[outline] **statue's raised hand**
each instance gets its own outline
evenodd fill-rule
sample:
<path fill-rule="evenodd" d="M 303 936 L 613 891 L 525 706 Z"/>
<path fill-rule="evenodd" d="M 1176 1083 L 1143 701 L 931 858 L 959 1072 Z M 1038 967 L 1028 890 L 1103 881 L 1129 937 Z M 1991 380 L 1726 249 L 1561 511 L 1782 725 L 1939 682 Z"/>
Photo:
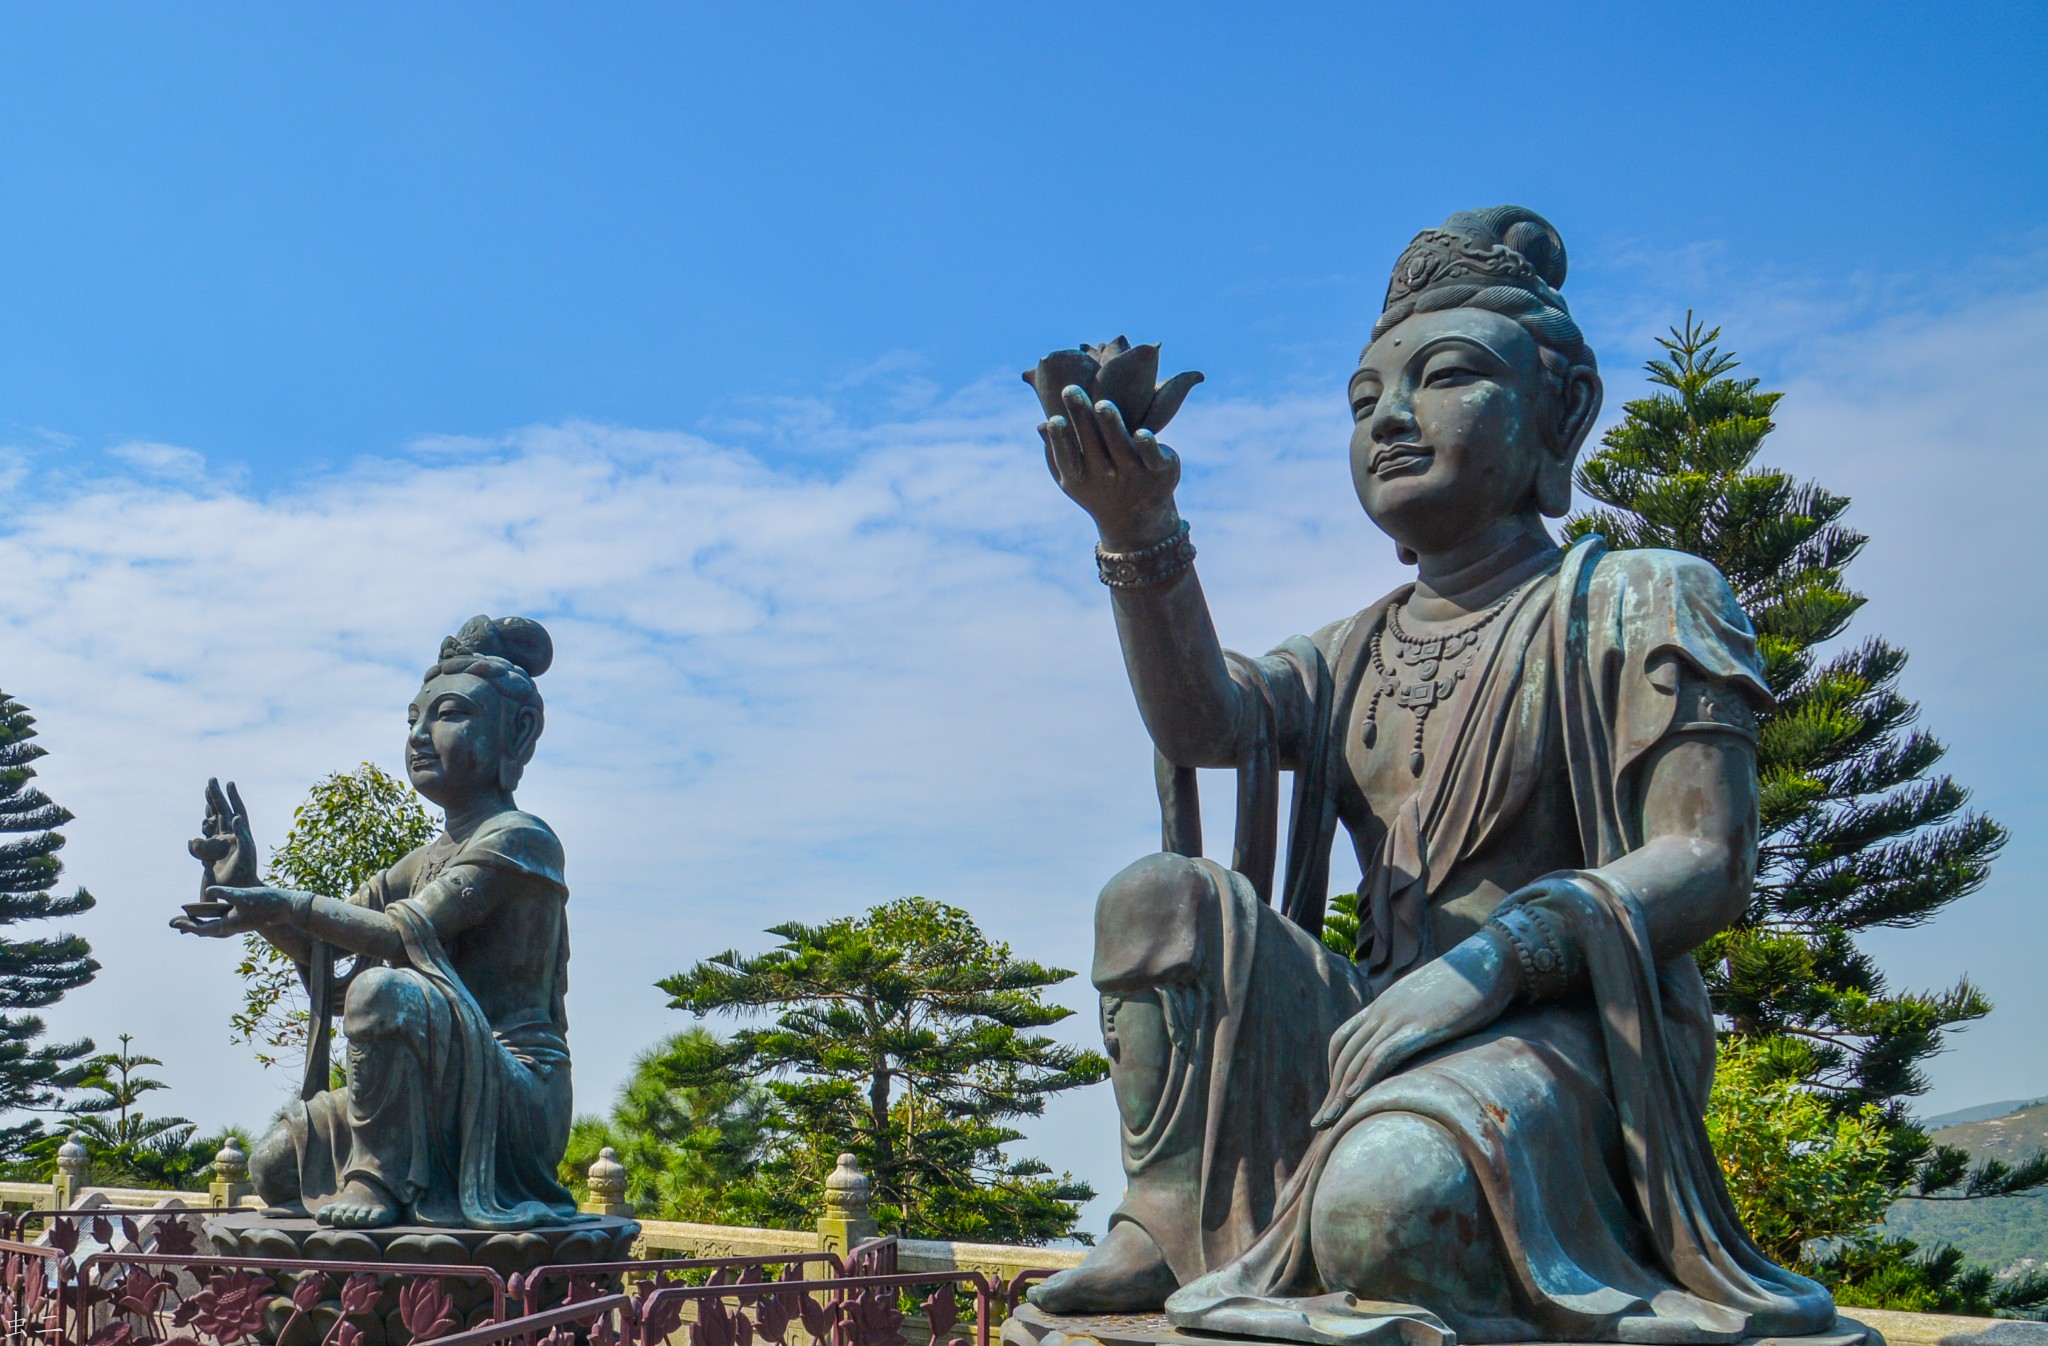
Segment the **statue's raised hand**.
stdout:
<path fill-rule="evenodd" d="M 206 867 L 201 889 L 216 887 L 249 888 L 260 884 L 256 847 L 251 834 L 247 811 L 233 782 L 228 783 L 224 792 L 217 779 L 209 779 L 206 790 L 207 809 L 202 824 L 202 835 L 188 842 L 189 852 Z"/>
<path fill-rule="evenodd" d="M 1114 551 L 1141 550 L 1171 534 L 1179 518 L 1173 497 L 1181 475 L 1178 455 L 1156 438 L 1203 375 L 1189 371 L 1155 386 L 1159 351 L 1157 344 L 1132 347 L 1121 337 L 1106 345 L 1054 352 L 1023 376 L 1036 390 L 1048 419 L 1039 426 L 1049 468 L 1062 490 L 1094 518 L 1105 548 Z"/>

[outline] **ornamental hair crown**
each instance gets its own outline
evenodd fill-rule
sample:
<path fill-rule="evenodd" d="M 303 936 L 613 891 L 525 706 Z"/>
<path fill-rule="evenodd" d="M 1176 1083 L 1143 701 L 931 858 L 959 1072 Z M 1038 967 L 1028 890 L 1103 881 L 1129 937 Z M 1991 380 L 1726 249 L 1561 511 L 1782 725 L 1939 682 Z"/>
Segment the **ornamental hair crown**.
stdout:
<path fill-rule="evenodd" d="M 1397 261 L 1388 290 L 1387 306 L 1445 284 L 1501 285 L 1528 290 L 1550 305 L 1565 308 L 1559 292 L 1565 280 L 1569 262 L 1562 238 L 1546 218 L 1523 206 L 1505 205 L 1454 213 L 1440 228 L 1420 232 Z"/>

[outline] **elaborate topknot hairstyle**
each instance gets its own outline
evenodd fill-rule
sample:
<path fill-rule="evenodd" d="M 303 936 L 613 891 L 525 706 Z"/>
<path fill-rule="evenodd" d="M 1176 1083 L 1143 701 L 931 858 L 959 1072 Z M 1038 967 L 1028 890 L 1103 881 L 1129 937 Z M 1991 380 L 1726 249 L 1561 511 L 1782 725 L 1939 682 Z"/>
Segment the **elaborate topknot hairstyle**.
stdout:
<path fill-rule="evenodd" d="M 1453 214 L 1441 228 L 1422 231 L 1405 249 L 1393 269 L 1382 312 L 1372 331 L 1374 341 L 1411 315 L 1462 307 L 1484 308 L 1515 320 L 1537 341 L 1546 368 L 1560 384 L 1572 367 L 1596 368 L 1596 360 L 1560 293 L 1569 265 L 1564 242 L 1549 221 L 1525 207 L 1508 205 Z"/>
<path fill-rule="evenodd" d="M 544 703 L 534 680 L 551 666 L 553 650 L 551 638 L 543 625 L 523 617 L 492 618 L 480 614 L 466 621 L 455 634 L 442 640 L 438 661 L 426 670 L 422 682 L 447 674 L 469 674 L 487 681 L 506 698 L 515 715 L 529 710 L 534 717 L 531 732 L 514 740 L 511 753 L 501 767 L 501 782 L 508 791 L 515 788 L 544 724 Z"/>

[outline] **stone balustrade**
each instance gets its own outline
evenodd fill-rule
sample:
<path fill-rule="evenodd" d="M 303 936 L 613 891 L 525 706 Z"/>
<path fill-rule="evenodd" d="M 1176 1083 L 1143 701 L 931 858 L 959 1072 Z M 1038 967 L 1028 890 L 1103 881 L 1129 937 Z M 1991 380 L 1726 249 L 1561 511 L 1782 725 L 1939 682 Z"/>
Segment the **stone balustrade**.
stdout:
<path fill-rule="evenodd" d="M 634 1255 L 641 1258 L 756 1256 L 829 1251 L 842 1254 L 878 1231 L 870 1213 L 871 1183 L 851 1155 L 842 1155 L 828 1180 L 816 1230 L 788 1230 L 643 1219 Z M 205 1193 L 85 1186 L 84 1151 L 73 1142 L 66 1143 L 50 1183 L 0 1182 L 0 1207 L 17 1209 L 152 1208 L 170 1205 L 261 1207 L 247 1183 L 246 1158 L 232 1140 L 215 1159 L 215 1180 Z M 1846 1307 L 1845 1314 L 1878 1330 L 1888 1346 L 2048 1346 L 2048 1323 Z M 1026 1269 L 1063 1269 L 1080 1263 L 1086 1249 L 1034 1247 L 906 1238 L 898 1241 L 898 1263 L 902 1271 L 973 1270 L 1004 1283 Z M 585 1211 L 631 1218 L 632 1209 L 625 1199 L 629 1175 L 609 1146 L 591 1167 Z"/>

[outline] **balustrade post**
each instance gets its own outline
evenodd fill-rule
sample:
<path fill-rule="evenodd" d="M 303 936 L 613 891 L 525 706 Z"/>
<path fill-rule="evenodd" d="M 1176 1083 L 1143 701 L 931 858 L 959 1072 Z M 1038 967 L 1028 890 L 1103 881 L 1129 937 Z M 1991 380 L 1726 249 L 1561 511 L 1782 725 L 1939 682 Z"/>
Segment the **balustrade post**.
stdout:
<path fill-rule="evenodd" d="M 825 1181 L 823 1212 L 817 1224 L 822 1250 L 843 1257 L 855 1246 L 878 1235 L 880 1226 L 870 1215 L 872 1187 L 869 1177 L 860 1170 L 853 1154 L 838 1155 L 836 1167 Z"/>
<path fill-rule="evenodd" d="M 244 1198 L 254 1192 L 249 1180 L 247 1156 L 241 1149 L 236 1138 L 230 1134 L 214 1157 L 212 1165 L 214 1177 L 208 1188 L 209 1195 L 214 1205 L 229 1209 L 239 1208 Z"/>
<path fill-rule="evenodd" d="M 602 1148 L 597 1159 L 587 1170 L 587 1197 L 579 1208 L 585 1213 L 630 1218 L 634 1215 L 633 1207 L 626 1201 L 627 1172 L 613 1147 L 607 1146 Z"/>
<path fill-rule="evenodd" d="M 52 1210 L 63 1210 L 72 1208 L 84 1189 L 88 1155 L 77 1134 L 73 1132 L 58 1150 L 52 1182 Z"/>

